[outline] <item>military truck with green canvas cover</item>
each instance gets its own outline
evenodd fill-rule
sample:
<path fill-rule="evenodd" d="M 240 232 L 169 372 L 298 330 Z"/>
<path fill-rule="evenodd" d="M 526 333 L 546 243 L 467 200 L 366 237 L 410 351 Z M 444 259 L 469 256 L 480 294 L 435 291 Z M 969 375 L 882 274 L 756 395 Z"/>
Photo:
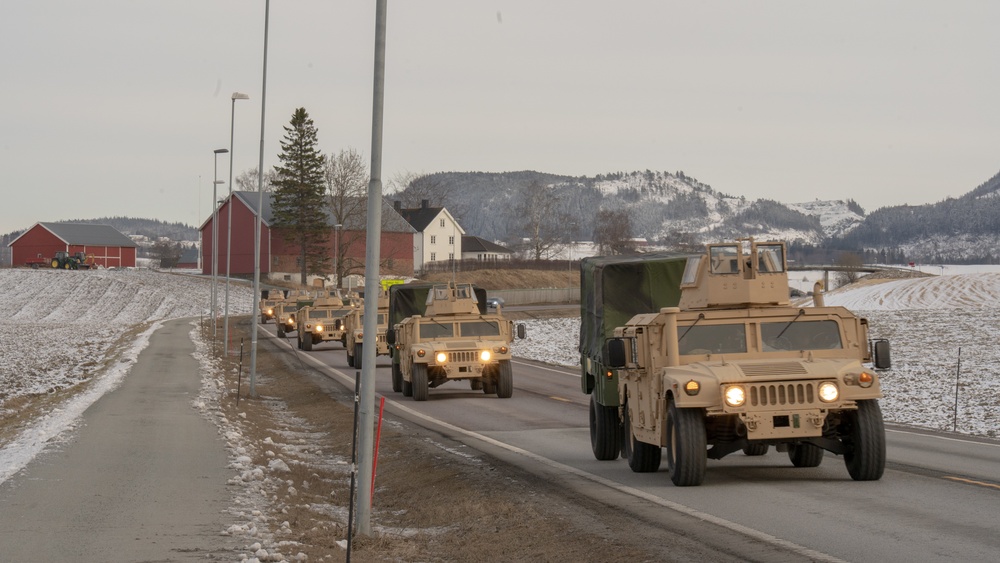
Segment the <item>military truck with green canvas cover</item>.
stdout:
<path fill-rule="evenodd" d="M 386 341 L 386 332 L 388 325 L 389 295 L 387 291 L 381 291 L 375 300 L 377 304 L 376 333 L 375 338 L 365 338 L 363 327 L 364 304 L 368 300 L 360 299 L 361 305 L 354 308 L 351 313 L 345 316 L 345 330 L 347 361 L 349 366 L 359 369 L 363 368 L 363 344 L 372 343 L 376 346 L 376 356 L 389 355 L 389 347 Z"/>
<path fill-rule="evenodd" d="M 665 450 L 670 478 L 676 486 L 700 485 L 705 478 L 707 459 L 718 459 L 741 450 L 747 455 L 764 455 L 772 445 L 786 454 L 794 467 L 817 467 L 827 451 L 843 456 L 849 475 L 856 480 L 880 480 L 885 467 L 885 433 L 878 400 L 881 394 L 877 369 L 889 368 L 889 341 L 869 339 L 868 322 L 843 307 L 825 306 L 821 292 L 815 294 L 812 306 L 790 305 L 785 243 L 744 240 L 707 246 L 704 255 L 688 259 L 680 284 L 681 294 L 679 305 L 637 315 L 616 330 L 607 343 L 607 365 L 618 370 L 618 396 L 623 433 L 622 452 L 634 472 L 656 472 Z"/>
<path fill-rule="evenodd" d="M 622 326 L 636 314 L 654 312 L 663 307 L 676 306 L 680 298 L 680 282 L 688 256 L 672 253 L 649 253 L 638 256 L 601 256 L 584 258 L 581 262 L 581 319 L 580 340 L 582 392 L 590 395 L 590 433 L 593 452 L 598 460 L 613 460 L 619 457 L 621 438 L 617 371 L 609 367 L 605 345 L 617 326 Z"/>
<path fill-rule="evenodd" d="M 435 388 L 450 381 L 468 380 L 472 388 L 503 398 L 511 398 L 513 391 L 513 378 L 510 347 L 515 333 L 514 323 L 503 318 L 502 314 L 485 312 L 486 296 L 485 292 L 469 284 L 453 283 L 411 289 L 410 294 L 404 284 L 390 287 L 390 322 L 393 316 L 393 298 L 398 309 L 404 303 L 412 314 L 397 323 L 387 332 L 387 341 L 393 348 L 393 388 L 397 383 L 404 396 L 411 396 L 418 401 L 427 400 L 429 388 Z M 420 293 L 427 295 L 421 311 L 412 299 Z M 524 325 L 517 327 L 518 336 L 524 338 Z"/>
<path fill-rule="evenodd" d="M 306 351 L 312 351 L 314 346 L 327 342 L 340 342 L 343 347 L 345 340 L 345 317 L 351 313 L 354 309 L 353 305 L 344 302 L 342 298 L 334 294 L 324 293 L 316 297 L 311 303 L 300 308 L 296 315 L 297 332 L 299 349 Z"/>

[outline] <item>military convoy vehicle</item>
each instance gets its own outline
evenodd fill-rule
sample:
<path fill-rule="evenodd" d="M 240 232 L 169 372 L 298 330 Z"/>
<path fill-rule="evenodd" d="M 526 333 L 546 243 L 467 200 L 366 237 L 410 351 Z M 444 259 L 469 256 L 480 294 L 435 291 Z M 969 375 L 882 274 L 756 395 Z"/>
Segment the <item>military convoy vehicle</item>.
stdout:
<path fill-rule="evenodd" d="M 300 307 L 296 315 L 297 336 L 299 349 L 306 351 L 311 351 L 314 345 L 335 341 L 345 344 L 345 316 L 351 313 L 354 308 L 350 303 L 345 304 L 342 298 L 334 294 L 326 293 L 314 298 L 311 302 Z"/>
<path fill-rule="evenodd" d="M 296 315 L 299 309 L 305 306 L 312 304 L 313 298 L 312 294 L 305 290 L 295 290 L 288 293 L 285 300 L 275 305 L 276 311 L 275 315 L 277 336 L 283 338 L 287 337 L 287 333 L 297 331 L 297 322 Z"/>
<path fill-rule="evenodd" d="M 620 407 L 617 371 L 608 366 L 606 340 L 613 336 L 615 328 L 622 326 L 636 314 L 658 311 L 662 307 L 677 306 L 680 298 L 680 283 L 688 256 L 674 253 L 647 253 L 636 256 L 586 257 L 581 262 L 581 319 L 580 342 L 582 391 L 590 396 L 590 431 L 592 450 L 597 460 L 613 460 L 618 458 L 621 446 Z"/>
<path fill-rule="evenodd" d="M 261 324 L 265 324 L 270 320 L 274 320 L 276 317 L 277 305 L 287 299 L 286 290 L 262 290 L 260 304 Z"/>
<path fill-rule="evenodd" d="M 888 340 L 869 340 L 868 323 L 845 308 L 825 306 L 820 292 L 811 307 L 790 305 L 785 246 L 780 242 L 756 242 L 751 238 L 728 243 L 708 245 L 704 255 L 686 258 L 678 304 L 636 315 L 615 330 L 607 342 L 605 361 L 617 380 L 622 452 L 633 472 L 656 472 L 664 450 L 671 479 L 676 486 L 698 486 L 704 481 L 708 459 L 718 459 L 741 450 L 747 455 L 764 455 L 771 446 L 786 453 L 794 467 L 820 466 L 826 450 L 843 457 L 849 474 L 855 480 L 880 480 L 885 464 L 885 432 L 878 402 L 881 392 L 877 370 L 890 367 Z"/>
<path fill-rule="evenodd" d="M 388 292 L 382 290 L 375 300 L 377 308 L 376 333 L 374 338 L 365 338 L 363 327 L 364 299 L 361 305 L 354 308 L 345 318 L 345 346 L 348 366 L 359 369 L 363 367 L 362 353 L 364 343 L 373 343 L 376 347 L 376 356 L 389 355 L 389 348 L 386 338 L 386 331 L 388 327 L 388 317 L 389 301 Z"/>
<path fill-rule="evenodd" d="M 429 388 L 435 388 L 450 381 L 468 380 L 472 388 L 503 398 L 512 397 L 513 379 L 510 348 L 515 332 L 514 324 L 499 313 L 486 313 L 486 292 L 469 284 L 457 284 L 453 282 L 446 285 L 408 284 L 391 286 L 389 310 L 391 327 L 387 332 L 387 341 L 392 349 L 392 388 L 419 401 L 427 400 Z M 524 325 L 517 325 L 517 337 L 524 338 Z M 426 296 L 423 305 L 419 305 L 420 296 Z"/>

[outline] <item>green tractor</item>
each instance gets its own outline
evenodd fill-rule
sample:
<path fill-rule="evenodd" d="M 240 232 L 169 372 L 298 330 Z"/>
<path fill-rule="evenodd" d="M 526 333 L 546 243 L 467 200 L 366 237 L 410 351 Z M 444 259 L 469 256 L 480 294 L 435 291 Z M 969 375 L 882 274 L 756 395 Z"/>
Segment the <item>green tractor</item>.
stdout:
<path fill-rule="evenodd" d="M 67 269 L 77 270 L 78 269 L 89 269 L 90 265 L 84 252 L 79 252 L 72 254 L 65 251 L 58 251 L 52 259 L 50 264 L 52 268 Z"/>

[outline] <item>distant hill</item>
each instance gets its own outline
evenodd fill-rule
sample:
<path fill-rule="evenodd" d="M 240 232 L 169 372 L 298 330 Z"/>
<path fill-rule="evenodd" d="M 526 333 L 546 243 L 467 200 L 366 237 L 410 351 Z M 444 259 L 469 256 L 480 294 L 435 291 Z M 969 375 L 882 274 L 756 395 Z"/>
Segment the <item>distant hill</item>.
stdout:
<path fill-rule="evenodd" d="M 968 263 L 992 263 L 1000 260 L 1000 173 L 962 197 L 922 206 L 898 206 L 881 208 L 869 214 L 853 200 L 819 200 L 802 203 L 784 203 L 766 199 L 752 200 L 719 192 L 683 172 L 619 172 L 589 177 L 572 177 L 529 171 L 498 173 L 470 172 L 441 172 L 415 178 L 403 191 L 387 197 L 403 200 L 410 207 L 427 198 L 433 206 L 445 206 L 469 234 L 509 244 L 524 236 L 524 219 L 519 215 L 530 189 L 546 189 L 556 198 L 553 214 L 567 240 L 592 240 L 598 210 L 627 210 L 634 236 L 647 239 L 651 244 L 667 248 L 737 237 L 774 238 L 789 241 L 796 249 L 823 249 L 829 257 L 840 251 L 864 252 L 866 260 Z"/>

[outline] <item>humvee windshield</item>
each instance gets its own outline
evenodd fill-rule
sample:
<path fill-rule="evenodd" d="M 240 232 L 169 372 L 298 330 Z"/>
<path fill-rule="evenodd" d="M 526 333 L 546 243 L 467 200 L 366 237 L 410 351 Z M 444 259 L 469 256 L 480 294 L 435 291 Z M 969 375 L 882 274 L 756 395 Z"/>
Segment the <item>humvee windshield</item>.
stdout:
<path fill-rule="evenodd" d="M 815 321 L 795 321 L 767 322 L 761 324 L 761 334 L 764 351 L 797 350 L 826 350 L 842 348 L 842 342 L 838 323 L 833 320 L 819 320 Z"/>
<path fill-rule="evenodd" d="M 500 330 L 498 322 L 482 321 L 471 321 L 469 322 L 461 322 L 460 325 L 461 336 L 465 337 L 480 336 L 500 336 Z"/>
<path fill-rule="evenodd" d="M 386 323 L 386 316 L 384 313 L 380 313 L 377 315 L 377 319 L 376 324 L 381 325 L 387 324 Z"/>
<path fill-rule="evenodd" d="M 329 310 L 310 310 L 309 313 L 308 318 L 313 319 L 324 319 L 329 318 Z"/>
<path fill-rule="evenodd" d="M 694 325 L 686 328 L 680 326 L 679 351 L 680 355 L 716 353 L 743 353 L 747 352 L 746 329 L 745 324 L 706 325 Z"/>
<path fill-rule="evenodd" d="M 453 323 L 441 323 L 432 321 L 430 322 L 421 322 L 419 326 L 419 335 L 421 339 L 426 339 L 446 337 L 452 337 L 454 334 L 454 328 Z"/>

